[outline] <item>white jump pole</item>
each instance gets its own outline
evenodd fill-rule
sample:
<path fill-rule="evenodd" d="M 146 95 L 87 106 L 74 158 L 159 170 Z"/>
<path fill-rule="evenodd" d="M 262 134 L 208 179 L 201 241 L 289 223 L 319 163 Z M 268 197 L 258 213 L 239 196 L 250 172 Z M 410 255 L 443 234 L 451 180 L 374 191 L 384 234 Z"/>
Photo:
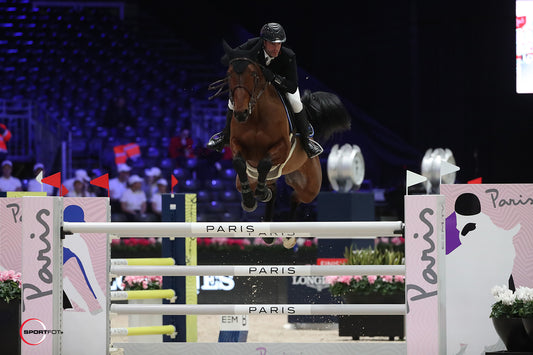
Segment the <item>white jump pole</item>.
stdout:
<path fill-rule="evenodd" d="M 110 273 L 114 275 L 145 275 L 149 276 L 153 275 L 172 276 L 218 276 L 222 275 L 229 276 L 326 276 L 333 275 L 337 276 L 346 275 L 405 275 L 405 265 L 251 265 L 247 266 L 225 265 L 178 266 L 130 266 L 116 265 L 111 267 Z"/>
<path fill-rule="evenodd" d="M 400 221 L 356 222 L 290 222 L 232 223 L 186 222 L 63 222 L 63 231 L 67 233 L 105 233 L 130 237 L 134 236 L 145 237 L 149 236 L 174 237 L 262 237 L 268 236 L 279 237 L 315 237 L 332 239 L 341 238 L 366 238 L 380 236 L 392 236 L 403 235 L 404 224 Z"/>
<path fill-rule="evenodd" d="M 406 315 L 406 304 L 314 304 L 310 305 L 298 304 L 252 304 L 230 305 L 220 305 L 216 304 L 208 305 L 153 305 L 131 304 L 112 304 L 109 311 L 119 314 L 153 314 L 176 315 L 282 315 Z"/>

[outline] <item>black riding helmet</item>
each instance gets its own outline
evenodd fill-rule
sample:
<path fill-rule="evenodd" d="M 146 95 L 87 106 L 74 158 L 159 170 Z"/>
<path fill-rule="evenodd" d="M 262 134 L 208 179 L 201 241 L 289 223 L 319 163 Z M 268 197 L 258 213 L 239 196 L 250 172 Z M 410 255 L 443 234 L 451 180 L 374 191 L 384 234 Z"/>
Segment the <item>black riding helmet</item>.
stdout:
<path fill-rule="evenodd" d="M 277 43 L 282 43 L 286 41 L 286 36 L 285 32 L 283 28 L 280 24 L 276 23 L 267 23 L 261 28 L 260 35 L 261 38 L 270 42 Z"/>

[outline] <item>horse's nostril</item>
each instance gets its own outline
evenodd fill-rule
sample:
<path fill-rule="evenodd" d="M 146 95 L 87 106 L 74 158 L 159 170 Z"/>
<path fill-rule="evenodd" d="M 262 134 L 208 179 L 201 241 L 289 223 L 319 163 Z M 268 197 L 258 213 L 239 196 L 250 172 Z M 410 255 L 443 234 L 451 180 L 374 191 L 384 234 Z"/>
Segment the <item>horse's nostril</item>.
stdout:
<path fill-rule="evenodd" d="M 248 115 L 247 111 L 241 111 L 237 112 L 234 112 L 235 118 L 238 120 L 236 121 L 242 122 L 246 120 L 248 116 Z"/>

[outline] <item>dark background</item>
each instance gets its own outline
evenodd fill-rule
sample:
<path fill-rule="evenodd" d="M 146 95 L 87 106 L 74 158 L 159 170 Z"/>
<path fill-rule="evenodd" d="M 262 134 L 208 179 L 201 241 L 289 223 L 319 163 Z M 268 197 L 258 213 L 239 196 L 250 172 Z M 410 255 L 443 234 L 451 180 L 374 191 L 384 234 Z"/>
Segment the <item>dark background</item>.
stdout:
<path fill-rule="evenodd" d="M 299 66 L 341 97 L 347 105 L 353 105 L 354 122 L 349 144 L 361 144 L 360 140 L 369 140 L 363 153 L 369 172 L 378 164 L 380 171 L 378 179 L 392 183 L 404 178 L 406 168 L 420 173 L 420 162 L 427 148 L 450 148 L 461 170 L 456 177 L 459 183 L 482 176 L 484 183 L 507 183 L 530 182 L 533 177 L 533 170 L 527 159 L 531 151 L 528 120 L 533 104 L 531 95 L 515 94 L 515 2 L 510 0 L 492 1 L 440 1 L 412 0 L 407 1 L 301 2 L 271 1 L 260 2 L 154 1 L 141 2 L 139 9 L 155 15 L 175 30 L 176 36 L 189 40 L 194 47 L 204 52 L 216 62 L 222 53 L 221 40 L 226 39 L 233 47 L 243 41 L 242 29 L 256 37 L 264 22 L 279 22 L 284 26 L 288 37 L 287 45 L 296 51 Z M 300 77 L 300 88 L 306 88 L 306 77 Z"/>

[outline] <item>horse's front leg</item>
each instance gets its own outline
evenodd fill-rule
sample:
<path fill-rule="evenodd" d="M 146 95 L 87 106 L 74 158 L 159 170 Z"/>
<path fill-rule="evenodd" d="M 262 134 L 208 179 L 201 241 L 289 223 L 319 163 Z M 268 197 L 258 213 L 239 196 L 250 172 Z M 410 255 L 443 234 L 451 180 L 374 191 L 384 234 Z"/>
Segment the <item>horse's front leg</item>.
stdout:
<path fill-rule="evenodd" d="M 255 195 L 258 200 L 262 202 L 267 202 L 271 200 L 272 196 L 272 192 L 270 188 L 266 184 L 266 179 L 269 172 L 272 166 L 271 158 L 267 157 L 260 160 L 257 167 L 258 174 L 257 185 L 255 191 Z"/>
<path fill-rule="evenodd" d="M 232 161 L 235 172 L 236 171 L 240 184 L 240 190 L 242 198 L 241 205 L 244 211 L 249 212 L 254 211 L 257 207 L 257 202 L 254 196 L 253 190 L 251 188 L 246 171 L 246 162 L 241 154 L 237 154 L 233 157 L 233 161 Z"/>

